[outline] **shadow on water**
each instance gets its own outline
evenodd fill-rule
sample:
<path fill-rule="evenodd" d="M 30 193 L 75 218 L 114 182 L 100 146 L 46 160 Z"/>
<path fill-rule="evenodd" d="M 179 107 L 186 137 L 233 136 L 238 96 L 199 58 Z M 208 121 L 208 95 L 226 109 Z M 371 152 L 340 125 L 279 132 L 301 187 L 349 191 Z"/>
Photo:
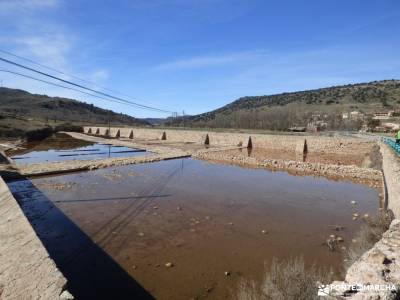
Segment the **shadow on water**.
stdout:
<path fill-rule="evenodd" d="M 51 257 L 68 281 L 68 290 L 74 295 L 75 299 L 155 299 L 103 250 L 97 245 L 41 192 L 32 183 L 29 179 L 25 178 L 20 180 L 8 183 L 10 188 L 29 221 Z"/>

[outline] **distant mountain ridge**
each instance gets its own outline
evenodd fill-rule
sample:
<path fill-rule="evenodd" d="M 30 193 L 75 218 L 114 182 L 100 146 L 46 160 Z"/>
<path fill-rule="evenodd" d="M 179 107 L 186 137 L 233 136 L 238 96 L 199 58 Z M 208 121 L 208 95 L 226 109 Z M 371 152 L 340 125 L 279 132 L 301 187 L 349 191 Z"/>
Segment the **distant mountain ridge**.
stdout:
<path fill-rule="evenodd" d="M 358 110 L 367 113 L 379 110 L 388 110 L 400 108 L 400 80 L 384 80 L 365 83 L 343 85 L 316 89 L 306 91 L 290 92 L 272 95 L 254 96 L 250 96 L 242 97 L 222 107 L 212 111 L 196 115 L 190 116 L 185 118 L 186 125 L 197 127 L 243 127 L 257 128 L 276 129 L 280 126 L 275 125 L 270 128 L 267 122 L 263 123 L 267 118 L 273 118 L 276 116 L 281 118 L 288 117 L 289 111 L 293 114 L 300 109 L 304 114 L 318 111 L 329 114 L 338 114 L 345 111 Z M 265 124 L 263 125 L 251 124 L 251 121 L 245 123 L 250 125 L 237 125 L 237 119 L 244 118 L 256 118 L 256 122 Z M 297 123 L 302 123 L 297 125 L 304 125 L 305 121 L 303 122 L 298 118 Z M 175 123 L 181 122 L 178 118 Z M 169 123 L 173 125 L 173 121 Z"/>
<path fill-rule="evenodd" d="M 71 99 L 59 97 L 51 97 L 44 95 L 32 94 L 23 90 L 6 88 L 2 87 L 0 90 L 0 137 L 15 139 L 31 139 L 33 140 L 43 138 L 56 131 L 71 130 L 80 130 L 85 125 L 107 125 L 110 119 L 111 126 L 151 126 L 148 122 L 133 117 L 125 114 L 117 113 L 97 107 L 93 105 Z"/>

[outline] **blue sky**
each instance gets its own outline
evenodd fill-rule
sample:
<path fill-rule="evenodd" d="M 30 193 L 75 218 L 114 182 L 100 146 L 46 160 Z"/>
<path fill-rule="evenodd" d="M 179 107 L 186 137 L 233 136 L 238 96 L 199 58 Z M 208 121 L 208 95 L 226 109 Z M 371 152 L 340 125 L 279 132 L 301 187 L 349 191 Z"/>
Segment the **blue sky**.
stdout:
<path fill-rule="evenodd" d="M 317 0 L 298 1 L 218 0 L 128 0 L 124 1 L 28 0 L 0 0 L 0 48 L 29 58 L 93 82 L 97 85 L 119 91 L 144 104 L 189 114 L 195 114 L 215 109 L 242 96 L 271 94 L 289 91 L 303 90 L 342 84 L 388 79 L 400 79 L 400 2 L 396 0 L 337 0 L 333 1 Z M 162 117 L 166 115 L 104 101 L 0 72 L 0 78 L 5 86 L 25 89 L 37 93 L 70 97 L 139 117 Z M 18 70 L 1 62 L 0 69 Z M 77 80 L 63 74 L 64 79 Z M 12 58 L 2 53 L 3 58 Z"/>

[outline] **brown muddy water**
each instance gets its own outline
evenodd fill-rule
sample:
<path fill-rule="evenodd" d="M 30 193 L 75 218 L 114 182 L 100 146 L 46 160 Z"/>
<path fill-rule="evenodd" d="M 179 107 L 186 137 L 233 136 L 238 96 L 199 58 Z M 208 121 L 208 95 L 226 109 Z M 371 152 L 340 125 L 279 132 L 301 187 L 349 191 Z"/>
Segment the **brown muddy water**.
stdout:
<path fill-rule="evenodd" d="M 352 220 L 352 213 L 374 214 L 378 207 L 378 191 L 365 186 L 342 181 L 333 181 L 322 178 L 292 176 L 286 173 L 216 164 L 190 159 L 178 159 L 147 164 L 125 166 L 71 174 L 9 182 L 10 188 L 52 257 L 69 281 L 69 290 L 79 299 L 231 299 L 241 278 L 261 280 L 265 269 L 274 257 L 283 259 L 293 256 L 303 255 L 307 263 L 315 262 L 319 267 L 332 267 L 338 277 L 343 258 L 341 250 L 330 252 L 324 242 L 332 234 L 341 235 L 345 241 L 339 246 L 347 246 L 362 222 Z M 345 226 L 342 231 L 335 231 L 331 225 Z M 351 203 L 352 199 L 358 203 L 354 207 Z M 166 267 L 169 262 L 174 266 Z"/>
<path fill-rule="evenodd" d="M 73 138 L 66 134 L 61 133 L 57 133 L 43 140 L 30 142 L 21 145 L 22 149 L 8 151 L 7 154 L 12 160 L 18 164 L 24 164 L 50 162 L 74 160 L 85 160 L 100 159 L 114 157 L 125 157 L 142 155 L 147 154 L 145 150 L 131 148 L 109 144 L 93 143 Z"/>

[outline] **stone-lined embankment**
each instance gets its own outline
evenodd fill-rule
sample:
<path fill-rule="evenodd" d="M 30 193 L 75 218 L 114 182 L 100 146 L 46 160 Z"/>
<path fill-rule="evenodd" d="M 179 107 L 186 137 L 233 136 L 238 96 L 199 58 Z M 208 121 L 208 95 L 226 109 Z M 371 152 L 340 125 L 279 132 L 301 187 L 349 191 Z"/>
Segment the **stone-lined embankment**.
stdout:
<path fill-rule="evenodd" d="M 222 151 L 216 151 L 204 152 L 205 151 L 196 153 L 193 157 L 201 159 L 213 161 L 221 163 L 226 163 L 258 168 L 265 168 L 278 171 L 286 171 L 292 174 L 303 175 L 309 175 L 322 176 L 333 179 L 347 179 L 377 188 L 382 186 L 382 175 L 381 171 L 368 168 L 361 168 L 354 166 L 349 166 L 329 164 L 314 163 L 288 160 L 278 159 L 265 159 L 250 157 L 248 157 L 241 155 L 228 154 Z"/>
<path fill-rule="evenodd" d="M 5 183 L 0 176 L 0 213 L 1 217 L 0 222 L 0 299 L 74 299 L 66 290 L 67 281 L 57 267 L 49 255 Z"/>
<path fill-rule="evenodd" d="M 362 255 L 346 272 L 345 280 L 340 282 L 333 282 L 333 286 L 365 284 L 371 286 L 380 284 L 383 288 L 380 290 L 364 290 L 357 292 L 345 292 L 339 288 L 331 292 L 334 299 L 398 299 L 400 288 L 400 158 L 386 145 L 380 142 L 380 146 L 383 162 L 382 162 L 387 192 L 387 208 L 393 212 L 395 218 L 392 222 L 388 231 L 384 233 L 382 239 L 375 244 L 374 247 Z M 386 289 L 394 286 L 396 291 Z"/>

